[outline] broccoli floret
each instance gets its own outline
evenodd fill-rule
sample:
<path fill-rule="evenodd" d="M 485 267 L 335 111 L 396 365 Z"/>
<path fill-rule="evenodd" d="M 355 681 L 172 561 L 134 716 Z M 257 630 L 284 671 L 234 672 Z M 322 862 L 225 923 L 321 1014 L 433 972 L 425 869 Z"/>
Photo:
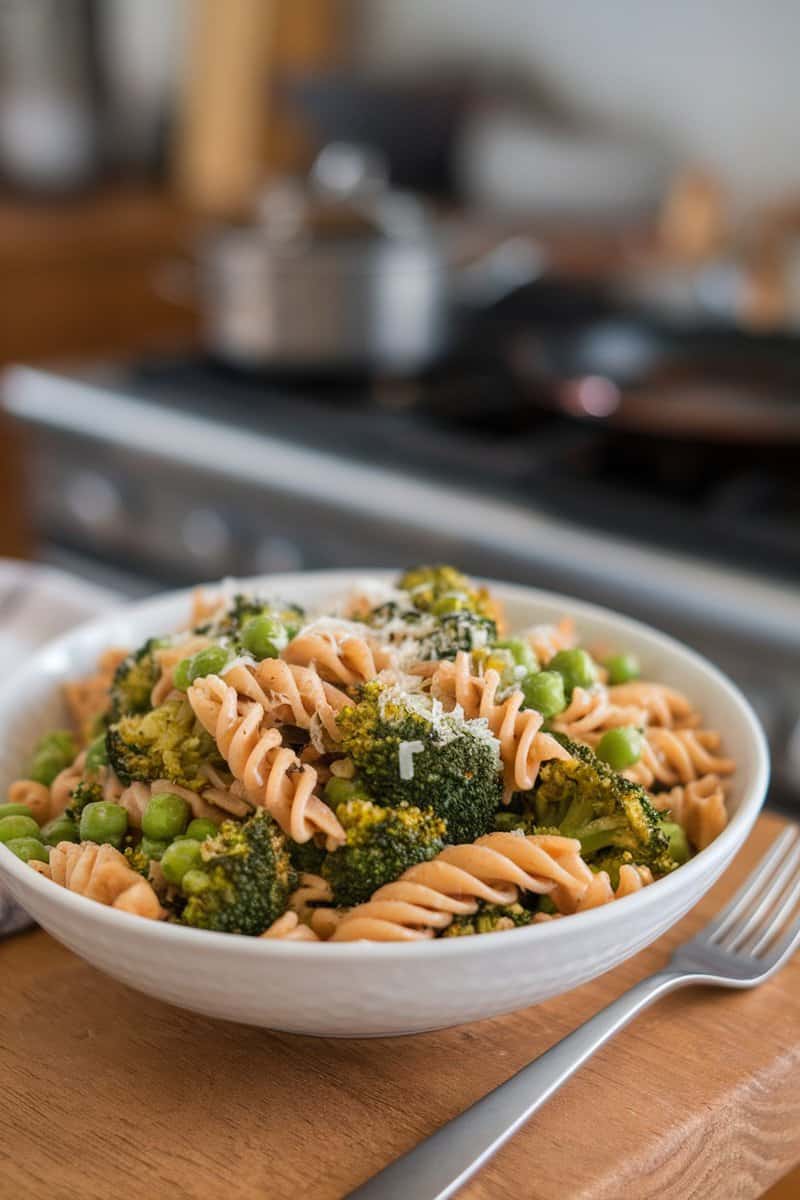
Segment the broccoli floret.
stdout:
<path fill-rule="evenodd" d="M 226 821 L 221 825 L 217 835 L 204 841 L 201 848 L 202 868 L 190 871 L 192 894 L 180 904 L 177 919 L 183 924 L 208 930 L 258 936 L 285 911 L 289 896 L 297 882 L 297 874 L 290 861 L 286 839 L 278 826 L 264 809 L 259 809 L 244 822 Z M 183 891 L 188 891 L 188 878 L 184 877 Z"/>
<path fill-rule="evenodd" d="M 109 763 L 123 783 L 128 784 L 136 780 L 147 782 L 159 779 L 167 779 L 176 784 L 197 790 L 204 781 L 200 769 L 206 762 L 222 766 L 215 742 L 197 720 L 188 702 L 184 700 L 171 700 L 146 713 L 129 715 L 110 727 L 105 738 Z"/>
<path fill-rule="evenodd" d="M 275 618 L 283 624 L 290 639 L 298 632 L 305 620 L 305 611 L 301 606 L 294 604 L 284 605 L 271 602 L 259 597 L 237 594 L 223 613 L 212 622 L 207 622 L 197 627 L 193 632 L 226 639 L 230 638 L 234 647 L 245 624 L 254 617 L 267 616 Z"/>
<path fill-rule="evenodd" d="M 470 842 L 487 831 L 501 798 L 499 746 L 482 721 L 466 721 L 455 713 L 447 714 L 424 693 L 407 694 L 378 680 L 362 686 L 356 704 L 343 708 L 338 717 L 343 750 L 351 757 L 376 803 L 387 805 L 407 804 L 419 808 L 430 808 L 446 822 L 449 842 Z"/>
<path fill-rule="evenodd" d="M 127 843 L 123 849 L 123 853 L 130 867 L 146 878 L 148 877 L 151 858 L 143 850 L 141 841 L 134 845 L 129 834 L 126 839 Z"/>
<path fill-rule="evenodd" d="M 80 815 L 87 804 L 103 801 L 104 797 L 102 785 L 95 781 L 82 779 L 70 793 L 70 801 L 65 810 L 65 815 L 72 818 L 76 823 L 80 823 Z"/>
<path fill-rule="evenodd" d="M 443 849 L 446 823 L 430 809 L 423 810 L 403 803 L 395 807 L 384 807 L 365 799 L 354 799 L 338 805 L 335 812 L 346 833 L 346 843 L 325 857 L 321 873 L 330 883 L 336 904 L 342 906 L 353 906 L 367 900 L 376 889 L 395 879 L 410 866 L 431 859 Z"/>
<path fill-rule="evenodd" d="M 604 871 L 609 875 L 611 886 L 615 889 L 619 886 L 620 868 L 625 865 L 639 865 L 632 852 L 628 849 L 612 848 L 596 854 L 592 859 L 590 865 L 594 872 Z"/>
<path fill-rule="evenodd" d="M 553 759 L 543 762 L 535 788 L 523 797 L 523 813 L 516 826 L 528 832 L 554 832 L 580 839 L 583 857 L 591 864 L 599 853 L 610 850 L 630 852 L 634 863 L 649 866 L 654 874 L 664 875 L 679 865 L 670 853 L 670 841 L 659 813 L 651 806 L 644 788 L 627 780 L 598 758 L 589 748 L 558 733 L 557 738 L 572 756 L 569 760 Z"/>
<path fill-rule="evenodd" d="M 290 842 L 289 847 L 290 858 L 293 866 L 299 874 L 307 873 L 320 874 L 327 852 L 312 839 L 304 843 Z"/>
<path fill-rule="evenodd" d="M 421 661 L 454 658 L 459 651 L 471 651 L 485 650 L 497 638 L 497 626 L 493 619 L 467 609 L 438 615 L 432 611 L 423 611 L 410 604 L 406 606 L 390 601 L 370 611 L 364 618 L 364 622 L 374 628 L 385 630 L 391 624 L 391 641 L 396 642 L 416 641 L 416 657 Z"/>
<path fill-rule="evenodd" d="M 491 619 L 495 614 L 495 606 L 486 588 L 475 588 L 466 575 L 451 566 L 438 565 L 434 566 L 419 566 L 408 569 L 397 582 L 398 588 L 409 593 L 415 607 L 424 611 L 431 611 L 440 616 L 450 613 L 470 611 Z"/>
<path fill-rule="evenodd" d="M 169 643 L 167 639 L 151 638 L 140 648 L 126 657 L 118 666 L 111 684 L 109 718 L 112 723 L 118 721 L 125 715 L 148 712 L 152 707 L 150 699 L 152 690 L 161 675 L 161 669 L 155 656 L 155 651 Z"/>
<path fill-rule="evenodd" d="M 534 915 L 519 903 L 514 903 L 507 905 L 496 905 L 480 902 L 477 910 L 474 914 L 456 916 L 450 925 L 443 930 L 440 936 L 451 937 L 480 934 L 502 931 L 530 924 Z"/>

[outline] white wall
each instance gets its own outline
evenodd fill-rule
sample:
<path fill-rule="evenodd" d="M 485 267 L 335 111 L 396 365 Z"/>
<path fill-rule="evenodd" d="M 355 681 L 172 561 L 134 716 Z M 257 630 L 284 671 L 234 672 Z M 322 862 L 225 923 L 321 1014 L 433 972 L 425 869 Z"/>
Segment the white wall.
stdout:
<path fill-rule="evenodd" d="M 358 59 L 372 66 L 424 66 L 435 61 L 502 63 L 541 80 L 552 95 L 563 97 L 570 110 L 591 115 L 614 127 L 647 135 L 688 161 L 709 165 L 729 184 L 743 207 L 791 188 L 800 189 L 800 0 L 455 0 L 356 0 L 355 28 Z"/>

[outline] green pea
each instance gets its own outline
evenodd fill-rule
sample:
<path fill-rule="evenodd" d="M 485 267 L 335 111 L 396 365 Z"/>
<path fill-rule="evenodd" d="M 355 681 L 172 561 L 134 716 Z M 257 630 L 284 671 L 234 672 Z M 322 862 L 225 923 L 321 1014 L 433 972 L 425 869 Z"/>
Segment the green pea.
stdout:
<path fill-rule="evenodd" d="M 145 856 L 150 859 L 160 860 L 170 843 L 168 840 L 151 838 L 147 836 L 143 836 L 140 843 L 140 848 Z"/>
<path fill-rule="evenodd" d="M 167 792 L 152 796 L 143 814 L 141 825 L 143 834 L 156 839 L 171 840 L 183 832 L 189 819 L 190 809 L 186 800 L 178 795 Z"/>
<path fill-rule="evenodd" d="M 545 670 L 526 676 L 521 685 L 525 701 L 525 707 L 536 710 L 546 719 L 556 715 L 566 707 L 566 696 L 563 676 L 557 671 Z"/>
<path fill-rule="evenodd" d="M 192 839 L 182 838 L 171 843 L 164 852 L 161 861 L 161 867 L 167 881 L 179 886 L 188 871 L 202 866 L 201 843 Z"/>
<path fill-rule="evenodd" d="M 41 831 L 41 839 L 47 846 L 55 846 L 62 842 L 79 842 L 79 832 L 77 823 L 65 814 L 61 814 L 44 825 Z"/>
<path fill-rule="evenodd" d="M 448 593 L 434 601 L 430 607 L 430 611 L 437 616 L 443 616 L 467 610 L 469 607 L 469 598 L 466 594 L 460 593 Z"/>
<path fill-rule="evenodd" d="M 94 771 L 108 763 L 108 758 L 105 733 L 101 733 L 90 744 L 87 750 L 85 765 L 88 771 Z"/>
<path fill-rule="evenodd" d="M 548 670 L 559 672 L 563 676 L 566 696 L 570 697 L 575 687 L 589 688 L 597 681 L 597 671 L 596 666 L 591 657 L 584 649 L 576 648 L 559 651 L 548 663 Z"/>
<path fill-rule="evenodd" d="M 494 643 L 493 648 L 509 650 L 515 664 L 525 668 L 526 675 L 539 671 L 539 662 L 533 649 L 524 639 L 518 638 L 502 639 Z"/>
<path fill-rule="evenodd" d="M 244 625 L 241 632 L 241 638 L 244 648 L 257 659 L 262 660 L 266 658 L 277 658 L 288 643 L 289 638 L 285 626 L 276 618 L 263 614 L 249 619 Z"/>
<path fill-rule="evenodd" d="M 173 675 L 173 680 L 176 688 L 185 691 L 195 679 L 203 678 L 209 675 L 216 674 L 223 670 L 230 659 L 232 653 L 226 648 L 219 645 L 211 645 L 193 655 L 180 661 L 175 668 Z"/>
<path fill-rule="evenodd" d="M 49 852 L 38 838 L 30 837 L 20 837 L 12 839 L 7 843 L 8 849 L 23 861 L 28 862 L 34 860 L 45 862 L 49 862 Z"/>
<path fill-rule="evenodd" d="M 635 764 L 640 759 L 643 743 L 643 734 L 633 726 L 625 726 L 612 729 L 603 734 L 597 746 L 596 753 L 599 758 L 609 764 L 614 770 L 621 771 Z"/>
<path fill-rule="evenodd" d="M 73 761 L 77 754 L 77 749 L 73 736 L 69 731 L 57 730 L 47 734 L 41 738 L 34 749 L 28 774 L 30 778 L 49 787 L 57 775 Z"/>
<path fill-rule="evenodd" d="M 608 680 L 611 685 L 622 684 L 637 679 L 641 672 L 639 661 L 632 653 L 620 653 L 611 656 L 605 660 L 604 664 L 609 674 Z"/>
<path fill-rule="evenodd" d="M 333 807 L 356 798 L 366 798 L 366 793 L 363 784 L 356 779 L 347 779 L 335 777 L 331 777 L 326 784 L 324 790 L 324 797 L 327 803 Z"/>
<path fill-rule="evenodd" d="M 669 840 L 669 851 L 672 858 L 679 864 L 687 862 L 691 856 L 691 851 L 685 831 L 680 825 L 671 821 L 661 821 L 662 827 Z"/>
<path fill-rule="evenodd" d="M 210 876 L 204 871 L 197 868 L 191 868 L 184 873 L 181 883 L 181 889 L 183 893 L 190 896 L 199 894 L 207 889 L 210 883 Z"/>
<path fill-rule="evenodd" d="M 21 815 L 4 816 L 0 821 L 0 842 L 7 843 L 12 840 L 16 839 L 33 838 L 41 840 L 39 826 L 32 817 Z"/>
<path fill-rule="evenodd" d="M 33 814 L 31 810 L 27 805 L 9 802 L 0 804 L 0 819 L 10 816 L 25 816 L 33 818 Z"/>
<path fill-rule="evenodd" d="M 128 815 L 126 809 L 120 805 L 110 802 L 98 801 L 87 804 L 81 812 L 79 829 L 81 841 L 90 841 L 98 843 L 108 843 L 119 849 L 128 826 Z"/>
<path fill-rule="evenodd" d="M 187 837 L 200 841 L 204 841 L 207 838 L 216 836 L 218 829 L 217 825 L 209 819 L 203 818 L 197 818 L 190 821 L 185 832 Z"/>

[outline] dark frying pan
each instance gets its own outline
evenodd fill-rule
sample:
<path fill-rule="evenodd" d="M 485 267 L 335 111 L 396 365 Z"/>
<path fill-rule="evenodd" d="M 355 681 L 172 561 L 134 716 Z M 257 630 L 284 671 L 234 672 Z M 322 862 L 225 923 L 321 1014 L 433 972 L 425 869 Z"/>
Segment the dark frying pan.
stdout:
<path fill-rule="evenodd" d="M 723 442 L 775 443 L 800 442 L 800 341 L 786 336 L 751 335 L 728 329 L 686 329 L 664 326 L 636 316 L 607 316 L 569 326 L 519 330 L 506 341 L 507 361 L 516 379 L 524 383 L 530 401 L 579 419 L 603 422 L 616 429 L 662 437 Z"/>

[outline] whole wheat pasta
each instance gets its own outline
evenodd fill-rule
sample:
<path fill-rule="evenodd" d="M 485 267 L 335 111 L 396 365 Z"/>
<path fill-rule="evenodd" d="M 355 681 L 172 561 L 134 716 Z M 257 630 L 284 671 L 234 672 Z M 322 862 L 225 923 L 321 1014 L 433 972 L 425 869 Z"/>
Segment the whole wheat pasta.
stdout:
<path fill-rule="evenodd" d="M 657 683 L 646 681 L 637 681 L 628 683 L 613 685 L 607 690 L 612 703 L 623 706 L 632 705 L 645 711 L 645 724 L 667 728 L 684 728 L 697 726 L 702 719 L 686 696 L 676 689 Z"/>
<path fill-rule="evenodd" d="M 263 708 L 257 703 L 240 699 L 235 689 L 216 676 L 212 675 L 193 682 L 188 691 L 189 701 L 196 716 L 212 736 L 235 777 L 243 783 L 246 797 L 254 804 L 265 807 L 282 828 L 296 842 L 306 842 L 316 833 L 324 834 L 330 847 L 346 840 L 341 825 L 332 810 L 314 794 L 318 774 L 311 765 L 301 765 L 294 751 L 283 745 L 280 732 L 263 726 Z"/>
<path fill-rule="evenodd" d="M 621 726 L 643 726 L 647 720 L 644 708 L 631 705 L 624 705 L 614 700 L 610 690 L 603 685 L 596 685 L 589 689 L 575 686 L 569 705 L 553 722 L 553 728 L 579 741 L 588 732 L 603 731 Z"/>
<path fill-rule="evenodd" d="M 193 817 L 211 820 L 218 824 L 230 813 L 231 809 L 222 804 L 216 803 L 217 793 L 212 781 L 202 795 L 165 779 L 145 783 L 136 781 L 121 789 L 115 797 L 115 802 L 126 809 L 130 826 L 135 829 L 141 829 L 144 812 L 153 796 L 166 793 L 178 795 L 186 801 Z M 246 804 L 237 807 L 234 815 L 241 816 L 250 811 L 250 806 Z M 225 795 L 224 789 L 219 788 L 220 794 Z"/>
<path fill-rule="evenodd" d="M 471 656 L 463 651 L 457 654 L 454 663 L 442 663 L 432 678 L 431 694 L 452 709 L 457 704 L 468 719 L 477 718 L 485 719 L 490 730 L 498 740 L 504 769 L 503 798 L 506 804 L 514 791 L 530 790 L 536 780 L 541 762 L 554 758 L 568 759 L 570 755 L 551 735 L 540 732 L 543 717 L 532 709 L 523 709 L 524 696 L 518 689 L 500 704 L 495 700 L 500 683 L 498 671 L 491 669 L 481 676 L 471 674 Z"/>
<path fill-rule="evenodd" d="M 165 915 L 151 885 L 129 866 L 124 856 L 109 844 L 100 845 L 90 842 L 79 844 L 63 842 L 51 850 L 49 866 L 51 880 L 71 891 L 109 906 L 153 919 L 159 919 Z"/>
<path fill-rule="evenodd" d="M 71 765 L 60 772 L 53 781 L 50 788 L 50 809 L 49 814 L 51 818 L 61 814 L 69 804 L 72 792 L 82 780 L 85 770 L 86 750 L 79 754 Z"/>
<path fill-rule="evenodd" d="M 533 626 L 526 630 L 522 635 L 534 651 L 541 665 L 545 666 L 560 650 L 574 648 L 577 644 L 577 637 L 574 622 L 571 618 L 565 616 L 557 624 L 542 624 Z"/>
<path fill-rule="evenodd" d="M 670 790 L 650 795 L 653 805 L 660 811 L 670 811 L 673 820 L 682 826 L 691 844 L 698 850 L 705 849 L 727 825 L 728 816 L 722 783 L 718 775 L 711 773 L 684 785 L 674 787 Z"/>
<path fill-rule="evenodd" d="M 265 659 L 252 668 L 239 664 L 224 672 L 225 682 L 234 687 L 239 694 L 261 705 L 266 723 L 272 725 L 293 724 L 303 729 L 310 729 L 315 721 L 319 722 L 330 740 L 336 741 L 340 737 L 335 715 L 351 702 L 347 694 L 321 678 L 315 667 L 290 664 L 278 659 Z"/>
<path fill-rule="evenodd" d="M 7 798 L 10 803 L 26 805 L 30 810 L 33 817 L 40 825 L 47 821 L 51 815 L 51 800 L 50 789 L 45 785 L 36 781 L 27 779 L 20 779 L 11 783 L 8 789 Z"/>
<path fill-rule="evenodd" d="M 172 696 L 174 689 L 174 670 L 180 661 L 195 654 L 211 645 L 211 641 L 207 636 L 195 635 L 172 645 L 158 648 L 154 652 L 154 657 L 160 668 L 160 675 L 151 692 L 150 701 L 153 707 L 159 706 Z"/>
<path fill-rule="evenodd" d="M 715 753 L 720 748 L 721 738 L 718 732 L 711 730 L 680 729 L 672 730 L 654 727 L 647 730 L 640 759 L 635 765 L 623 772 L 625 776 L 647 788 L 652 788 L 654 784 L 670 787 L 680 783 L 688 783 L 706 774 L 713 773 L 723 775 L 732 773 L 735 768 L 735 761 Z"/>
<path fill-rule="evenodd" d="M 607 872 L 601 870 L 595 874 L 591 883 L 578 904 L 577 911 L 582 911 L 601 906 L 614 900 L 636 893 L 653 881 L 653 875 L 647 867 L 625 864 L 620 868 L 619 881 L 616 891 L 613 889 Z"/>
<path fill-rule="evenodd" d="M 114 647 L 104 651 L 99 658 L 96 672 L 90 676 L 64 684 L 62 690 L 73 725 L 84 741 L 89 739 L 92 726 L 96 718 L 107 710 L 109 703 L 109 691 L 116 669 L 127 656 L 128 650 Z"/>
<path fill-rule="evenodd" d="M 301 666 L 313 666 L 322 678 L 346 687 L 372 680 L 384 669 L 392 665 L 394 660 L 390 650 L 371 645 L 364 636 L 360 636 L 347 629 L 310 627 L 297 635 L 284 650 L 282 657 L 286 662 Z"/>
<path fill-rule="evenodd" d="M 293 941 L 316 942 L 320 940 L 315 932 L 308 926 L 302 923 L 295 912 L 289 910 L 276 919 L 259 937 L 267 939 Z"/>
<path fill-rule="evenodd" d="M 478 839 L 475 843 L 447 847 L 432 860 L 412 866 L 395 881 L 379 888 L 365 904 L 358 905 L 343 916 L 332 935 L 331 941 L 369 940 L 382 941 L 407 941 L 430 937 L 450 924 L 455 915 L 475 913 L 479 901 L 503 905 L 515 902 L 520 892 L 544 895 L 560 887 L 563 901 L 573 912 L 591 881 L 582 872 L 578 879 L 569 872 L 552 851 L 561 848 L 570 856 L 579 853 L 580 844 L 572 839 L 548 837 L 549 853 L 538 837 L 511 833 L 493 833 Z"/>

